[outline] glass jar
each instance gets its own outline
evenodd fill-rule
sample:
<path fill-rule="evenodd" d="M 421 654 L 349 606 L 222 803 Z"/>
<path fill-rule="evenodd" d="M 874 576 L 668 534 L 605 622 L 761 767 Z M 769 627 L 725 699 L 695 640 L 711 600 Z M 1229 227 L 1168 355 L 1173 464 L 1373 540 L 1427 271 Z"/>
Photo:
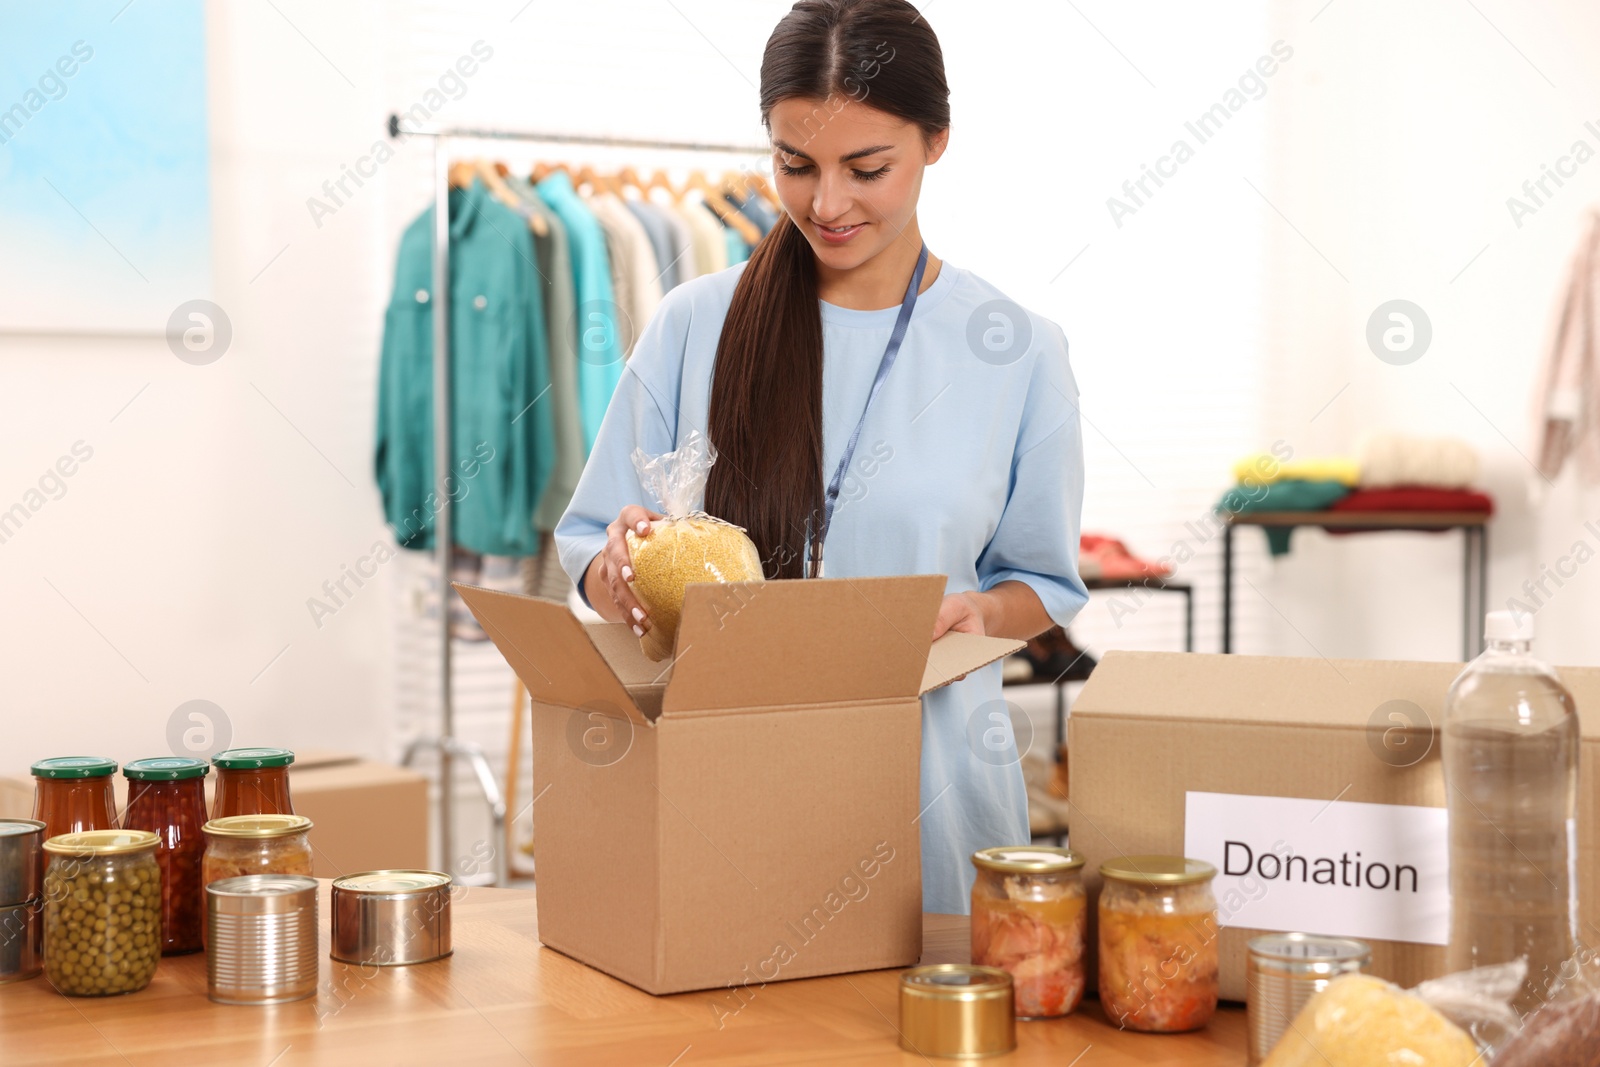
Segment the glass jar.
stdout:
<path fill-rule="evenodd" d="M 204 780 L 210 769 L 204 760 L 180 757 L 133 760 L 122 769 L 129 782 L 129 797 L 124 816 L 124 829 L 155 832 L 158 839 L 156 858 L 161 871 L 162 953 L 167 956 L 200 950 L 204 917 L 204 893 L 201 879 L 205 840 L 202 829 L 207 821 Z"/>
<path fill-rule="evenodd" d="M 97 830 L 54 836 L 43 845 L 48 857 L 44 886 L 44 968 L 48 981 L 60 993 L 78 996 L 104 996 L 138 991 L 150 983 L 160 956 L 161 897 L 160 872 L 156 858 L 157 836 L 147 831 Z"/>
<path fill-rule="evenodd" d="M 307 836 L 313 824 L 307 817 L 291 815 L 251 815 L 213 819 L 205 824 L 206 845 L 203 862 L 202 883 L 207 885 L 224 878 L 259 874 L 312 875 L 313 853 Z"/>
<path fill-rule="evenodd" d="M 1082 878 L 1083 858 L 1067 849 L 1039 846 L 989 848 L 972 854 L 976 873 L 971 895 L 971 952 L 973 964 L 1000 968 L 1013 975 L 1015 1014 L 1020 1018 L 1046 1018 L 1066 1015 L 1079 1007 L 1086 982 L 1086 901 Z"/>
<path fill-rule="evenodd" d="M 1217 906 L 1211 884 L 1217 869 L 1203 861 L 1169 856 L 1132 856 L 1106 862 L 1099 867 L 1103 882 L 1098 905 L 1099 997 L 1107 1018 L 1120 1026 L 1145 1032 L 1178 1032 L 1202 1028 L 1214 1014 L 1218 997 L 1218 939 Z"/>
<path fill-rule="evenodd" d="M 63 834 L 117 828 L 116 806 L 112 786 L 117 763 L 109 759 L 94 757 L 59 757 L 37 761 L 30 770 L 36 781 L 34 819 L 45 823 L 44 839 Z"/>
<path fill-rule="evenodd" d="M 212 808 L 213 818 L 263 814 L 293 815 L 289 791 L 288 768 L 296 758 L 290 750 L 278 748 L 239 748 L 222 751 L 213 757 L 212 762 L 218 772 Z"/>

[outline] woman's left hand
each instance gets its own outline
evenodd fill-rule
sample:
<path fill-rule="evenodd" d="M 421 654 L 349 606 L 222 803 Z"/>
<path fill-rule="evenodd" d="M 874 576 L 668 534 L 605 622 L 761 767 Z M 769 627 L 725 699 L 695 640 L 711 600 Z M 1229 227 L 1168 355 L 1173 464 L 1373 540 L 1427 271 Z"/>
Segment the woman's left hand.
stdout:
<path fill-rule="evenodd" d="M 947 632 L 952 631 L 983 635 L 987 634 L 982 598 L 986 595 L 978 592 L 965 592 L 944 596 L 934 625 L 933 640 L 937 640 Z"/>

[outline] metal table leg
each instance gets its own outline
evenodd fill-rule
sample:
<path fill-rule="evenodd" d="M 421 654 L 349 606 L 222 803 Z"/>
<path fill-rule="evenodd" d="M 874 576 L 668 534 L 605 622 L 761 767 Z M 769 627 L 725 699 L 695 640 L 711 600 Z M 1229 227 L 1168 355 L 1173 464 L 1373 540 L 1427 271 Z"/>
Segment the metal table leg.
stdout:
<path fill-rule="evenodd" d="M 1192 585 L 1181 590 L 1185 600 L 1185 627 L 1184 648 L 1186 652 L 1194 652 L 1194 621 L 1193 590 Z"/>
<path fill-rule="evenodd" d="M 1222 621 L 1221 651 L 1225 654 L 1232 652 L 1233 569 L 1234 525 L 1225 522 L 1223 546 Z"/>

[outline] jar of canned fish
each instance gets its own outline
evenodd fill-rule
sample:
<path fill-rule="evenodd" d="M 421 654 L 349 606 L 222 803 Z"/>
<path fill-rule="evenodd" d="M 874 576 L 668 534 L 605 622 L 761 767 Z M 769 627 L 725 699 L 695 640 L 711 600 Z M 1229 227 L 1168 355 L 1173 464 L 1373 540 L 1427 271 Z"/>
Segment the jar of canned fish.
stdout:
<path fill-rule="evenodd" d="M 1169 856 L 1124 856 L 1100 865 L 1103 884 L 1098 905 L 1099 994 L 1103 1010 L 1112 1022 L 1129 1029 L 1150 1032 L 1177 1032 L 1202 1028 L 1214 1015 L 1219 991 L 1218 911 L 1211 884 L 1217 870 L 1211 865 L 1198 860 Z"/>
<path fill-rule="evenodd" d="M 255 874 L 312 875 L 313 854 L 308 835 L 313 824 L 308 817 L 292 815 L 247 815 L 213 819 L 204 825 L 206 844 L 202 865 L 202 884 L 208 885 L 221 879 Z"/>
<path fill-rule="evenodd" d="M 1045 1018 L 1065 1015 L 1077 1009 L 1085 988 L 1087 910 L 1082 878 L 1083 857 L 1066 849 L 1043 846 L 1015 846 L 984 849 L 972 854 L 976 872 L 971 895 L 971 951 L 973 964 L 999 967 L 1014 977 L 1014 1007 L 1019 1018 Z"/>
<path fill-rule="evenodd" d="M 47 978 L 56 990 L 66 995 L 103 996 L 139 991 L 149 984 L 161 955 L 161 889 L 156 834 L 147 831 L 97 830 L 54 836 L 43 845 L 49 858 L 44 879 L 44 965 Z"/>

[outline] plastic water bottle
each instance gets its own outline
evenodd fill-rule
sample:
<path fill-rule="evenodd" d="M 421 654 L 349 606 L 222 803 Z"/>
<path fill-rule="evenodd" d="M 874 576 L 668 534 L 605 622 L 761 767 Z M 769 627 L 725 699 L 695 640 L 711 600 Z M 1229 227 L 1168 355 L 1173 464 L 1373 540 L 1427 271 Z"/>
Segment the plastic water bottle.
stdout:
<path fill-rule="evenodd" d="M 1576 811 L 1580 729 L 1573 699 L 1552 668 L 1531 656 L 1532 615 L 1495 610 L 1486 619 L 1486 648 L 1453 682 L 1445 702 L 1442 753 L 1448 799 L 1451 917 L 1447 967 L 1451 971 L 1527 958 L 1529 975 L 1515 1006 L 1524 1013 L 1542 1004 L 1560 967 L 1575 952 L 1577 932 Z"/>

